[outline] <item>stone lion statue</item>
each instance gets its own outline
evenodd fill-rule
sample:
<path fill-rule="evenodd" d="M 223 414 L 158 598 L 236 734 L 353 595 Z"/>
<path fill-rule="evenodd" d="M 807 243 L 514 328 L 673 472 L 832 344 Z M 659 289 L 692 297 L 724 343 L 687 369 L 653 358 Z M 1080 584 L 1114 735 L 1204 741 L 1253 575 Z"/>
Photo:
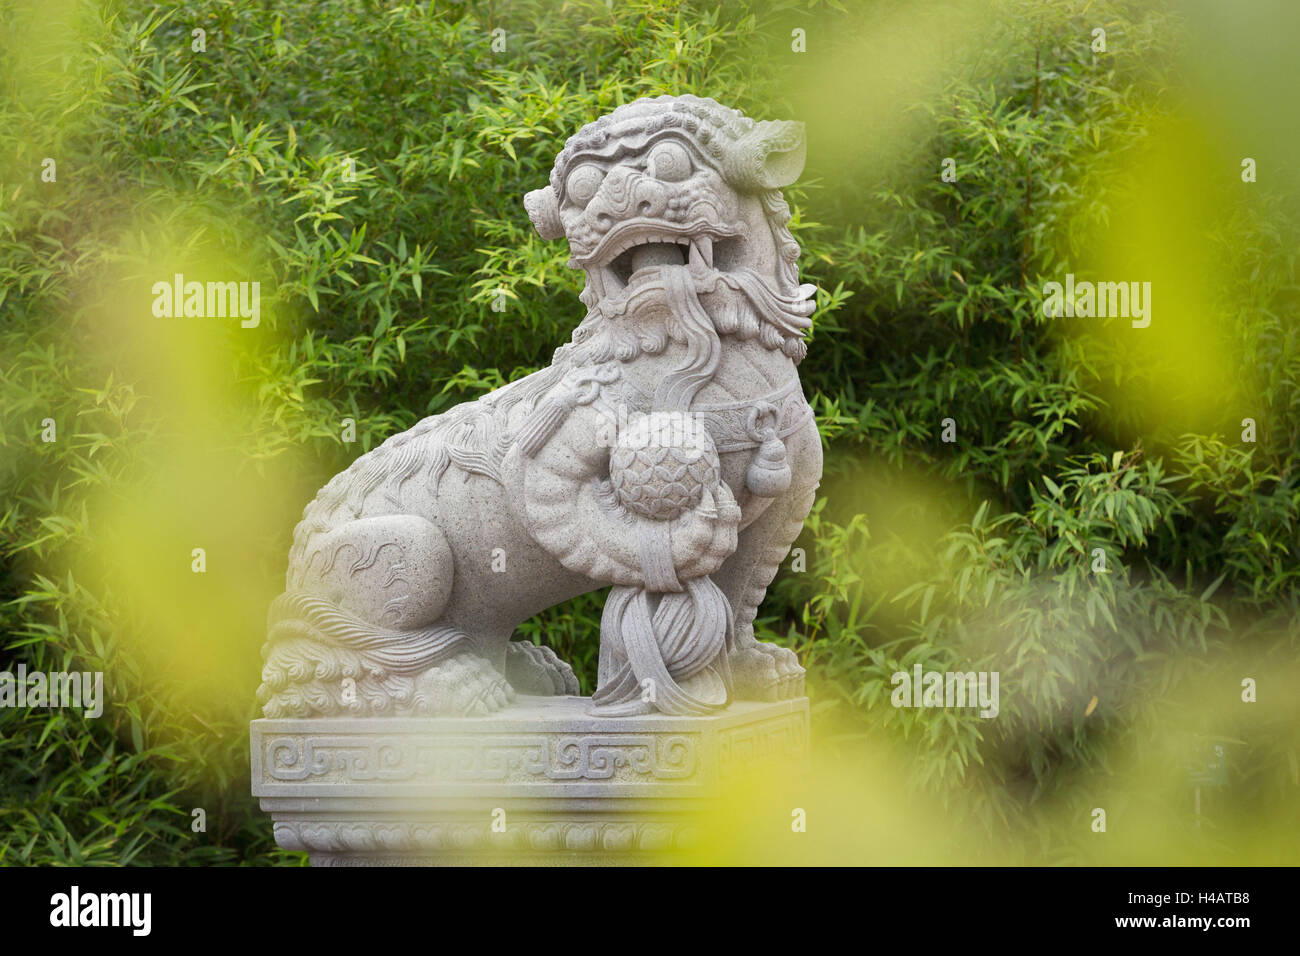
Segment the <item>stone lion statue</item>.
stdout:
<path fill-rule="evenodd" d="M 790 212 L 779 190 L 795 181 L 805 161 L 802 123 L 755 121 L 708 98 L 663 96 L 632 102 L 582 128 L 559 152 L 548 185 L 525 196 L 527 213 L 542 238 L 568 240 L 571 267 L 584 270 L 586 316 L 546 368 L 395 435 L 330 480 L 307 507 L 293 537 L 285 590 L 270 609 L 260 701 L 267 717 L 481 715 L 505 707 L 518 695 L 577 695 L 576 675 L 548 648 L 510 639 L 519 624 L 547 607 L 611 585 L 602 622 L 599 683 L 592 701 L 593 713 L 705 713 L 736 698 L 774 700 L 802 695 L 804 673 L 792 651 L 755 640 L 752 623 L 765 593 L 809 513 L 822 471 L 821 439 L 798 378 L 816 287 L 798 283 L 798 247 L 787 227 Z"/>

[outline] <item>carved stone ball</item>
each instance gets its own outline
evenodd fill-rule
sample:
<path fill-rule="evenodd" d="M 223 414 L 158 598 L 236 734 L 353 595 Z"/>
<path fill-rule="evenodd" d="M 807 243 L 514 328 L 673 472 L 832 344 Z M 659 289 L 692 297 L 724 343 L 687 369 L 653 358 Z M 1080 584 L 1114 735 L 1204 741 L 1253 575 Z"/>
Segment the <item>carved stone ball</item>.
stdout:
<path fill-rule="evenodd" d="M 713 440 L 704 426 L 685 413 L 653 413 L 634 417 L 621 432 L 610 458 L 610 481 L 620 503 L 633 513 L 649 519 L 666 521 L 676 519 L 699 503 L 705 490 L 715 488 L 720 480 L 720 463 Z"/>

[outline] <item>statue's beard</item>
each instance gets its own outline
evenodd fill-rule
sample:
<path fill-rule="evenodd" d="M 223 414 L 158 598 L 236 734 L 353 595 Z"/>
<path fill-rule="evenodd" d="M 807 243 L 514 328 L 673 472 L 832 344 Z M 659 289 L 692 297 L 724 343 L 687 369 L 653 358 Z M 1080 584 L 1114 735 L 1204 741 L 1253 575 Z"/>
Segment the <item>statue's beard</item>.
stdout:
<path fill-rule="evenodd" d="M 687 266 L 668 266 L 661 269 L 665 303 L 668 313 L 666 328 L 670 338 L 687 346 L 684 361 L 663 379 L 656 388 L 652 409 L 656 411 L 687 411 L 698 390 L 711 379 L 718 366 L 721 355 L 721 341 L 713 320 L 702 304 L 694 277 Z"/>
<path fill-rule="evenodd" d="M 721 358 L 721 335 L 758 340 L 767 348 L 780 351 L 798 363 L 807 351 L 803 336 L 809 326 L 814 304 L 807 300 L 816 288 L 806 284 L 789 296 L 773 289 L 772 280 L 747 267 L 723 270 L 687 264 L 662 266 L 645 272 L 617 295 L 594 301 L 594 296 L 583 296 L 591 311 L 574 334 L 570 358 L 578 365 L 633 360 L 643 354 L 661 354 L 671 342 L 686 346 L 686 360 L 658 385 L 654 402 L 656 410 L 686 409 L 696 392 L 712 377 Z"/>

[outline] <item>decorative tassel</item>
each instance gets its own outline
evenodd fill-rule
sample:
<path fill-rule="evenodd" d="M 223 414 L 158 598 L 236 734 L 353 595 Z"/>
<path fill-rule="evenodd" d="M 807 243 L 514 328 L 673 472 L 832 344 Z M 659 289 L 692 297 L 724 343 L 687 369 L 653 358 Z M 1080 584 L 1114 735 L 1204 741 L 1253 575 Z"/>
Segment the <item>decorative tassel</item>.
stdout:
<path fill-rule="evenodd" d="M 521 425 L 516 435 L 516 440 L 524 456 L 530 458 L 536 455 L 547 443 L 562 424 L 572 408 L 571 403 L 548 397 L 535 408 Z"/>
<path fill-rule="evenodd" d="M 792 481 L 792 475 L 788 462 L 784 443 L 772 433 L 768 433 L 746 472 L 746 486 L 750 492 L 760 497 L 773 498 L 787 491 Z"/>

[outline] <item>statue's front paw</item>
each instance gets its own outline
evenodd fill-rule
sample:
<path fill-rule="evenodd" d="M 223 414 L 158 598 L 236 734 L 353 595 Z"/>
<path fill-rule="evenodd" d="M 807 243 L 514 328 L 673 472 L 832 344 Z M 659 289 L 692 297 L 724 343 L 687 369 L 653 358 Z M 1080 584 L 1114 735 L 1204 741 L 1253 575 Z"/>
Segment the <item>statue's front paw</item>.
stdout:
<path fill-rule="evenodd" d="M 793 651 L 777 645 L 757 641 L 739 647 L 730 654 L 729 659 L 736 696 L 740 699 L 771 701 L 790 699 L 803 696 L 805 672 Z"/>
<path fill-rule="evenodd" d="M 506 677 L 517 693 L 532 695 L 578 695 L 580 691 L 578 680 L 570 665 L 560 659 L 550 647 L 535 645 L 526 641 L 510 641 L 506 649 Z"/>

